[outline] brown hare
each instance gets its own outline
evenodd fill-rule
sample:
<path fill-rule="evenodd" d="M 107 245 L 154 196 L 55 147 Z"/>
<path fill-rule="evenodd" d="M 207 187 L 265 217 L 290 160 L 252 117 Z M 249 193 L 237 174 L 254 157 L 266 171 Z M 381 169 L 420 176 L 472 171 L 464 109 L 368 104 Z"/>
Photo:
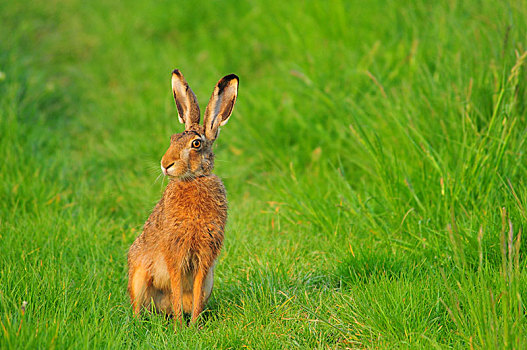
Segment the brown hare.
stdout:
<path fill-rule="evenodd" d="M 185 132 L 172 135 L 169 148 L 161 159 L 161 168 L 164 174 L 171 178 L 161 198 L 146 222 L 142 232 L 131 245 L 128 255 L 129 280 L 128 289 L 135 315 L 139 314 L 142 308 L 153 308 L 168 315 L 172 314 L 177 322 L 182 322 L 182 312 L 191 313 L 191 322 L 194 323 L 204 308 L 212 291 L 214 266 L 223 242 L 227 213 L 227 203 L 225 189 L 221 180 L 212 173 L 214 162 L 212 146 L 218 135 L 220 126 L 227 124 L 236 100 L 239 80 L 235 74 L 228 75 L 219 80 L 206 108 L 203 125 L 199 125 L 200 119 L 200 110 L 195 95 L 188 85 L 180 71 L 176 69 L 172 74 L 172 88 L 180 122 L 185 124 Z"/>

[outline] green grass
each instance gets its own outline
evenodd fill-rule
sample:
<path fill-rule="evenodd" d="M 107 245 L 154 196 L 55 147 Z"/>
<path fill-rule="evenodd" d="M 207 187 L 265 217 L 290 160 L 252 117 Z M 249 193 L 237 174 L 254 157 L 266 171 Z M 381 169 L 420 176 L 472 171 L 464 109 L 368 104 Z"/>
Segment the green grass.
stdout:
<path fill-rule="evenodd" d="M 367 1 L 284 1 L 131 2 L 69 1 L 0 3 L 0 318 L 0 348 L 314 348 L 527 348 L 527 289 L 526 252 L 527 162 L 525 156 L 527 129 L 527 2 L 471 1 Z M 126 292 L 126 253 L 167 183 L 159 178 L 159 161 L 172 133 L 181 131 L 170 89 L 170 71 L 180 68 L 204 107 L 217 80 L 228 72 L 240 75 L 239 99 L 229 124 L 223 128 L 216 147 L 216 173 L 225 181 L 230 205 L 225 244 L 217 266 L 213 296 L 198 328 L 190 327 L 173 331 L 172 322 L 153 315 L 134 320 Z M 22 301 L 28 301 L 25 314 L 21 310 Z"/>

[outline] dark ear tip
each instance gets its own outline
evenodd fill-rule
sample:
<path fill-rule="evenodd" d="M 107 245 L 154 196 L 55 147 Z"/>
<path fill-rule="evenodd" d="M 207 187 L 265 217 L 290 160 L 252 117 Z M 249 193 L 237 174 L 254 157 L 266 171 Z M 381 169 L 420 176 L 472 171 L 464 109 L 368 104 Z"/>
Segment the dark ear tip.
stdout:
<path fill-rule="evenodd" d="M 174 75 L 176 75 L 180 77 L 181 75 L 181 71 L 180 73 L 179 69 L 174 69 L 172 73 Z"/>
<path fill-rule="evenodd" d="M 226 76 L 222 79 L 226 81 L 232 81 L 230 80 L 236 79 L 239 83 L 239 77 L 235 74 L 230 74 Z"/>
<path fill-rule="evenodd" d="M 221 78 L 217 85 L 219 89 L 219 92 L 222 92 L 224 89 L 231 81 L 236 80 L 237 86 L 239 82 L 239 79 L 237 75 L 233 74 L 230 74 Z"/>

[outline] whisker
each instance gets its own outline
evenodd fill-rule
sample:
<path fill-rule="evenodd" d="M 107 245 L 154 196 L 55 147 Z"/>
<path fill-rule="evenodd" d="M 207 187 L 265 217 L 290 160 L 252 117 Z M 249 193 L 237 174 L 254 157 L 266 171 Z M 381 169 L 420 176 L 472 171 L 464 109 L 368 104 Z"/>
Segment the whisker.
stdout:
<path fill-rule="evenodd" d="M 162 177 L 164 175 L 161 171 L 158 176 L 156 178 L 154 182 L 154 184 L 157 183 L 161 176 Z"/>

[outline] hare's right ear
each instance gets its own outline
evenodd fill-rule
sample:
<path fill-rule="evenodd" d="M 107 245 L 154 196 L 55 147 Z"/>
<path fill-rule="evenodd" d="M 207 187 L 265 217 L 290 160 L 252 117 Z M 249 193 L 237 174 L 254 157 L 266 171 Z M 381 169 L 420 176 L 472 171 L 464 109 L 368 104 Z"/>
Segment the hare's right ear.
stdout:
<path fill-rule="evenodd" d="M 190 88 L 185 79 L 179 70 L 175 69 L 172 73 L 172 89 L 178 112 L 179 121 L 185 125 L 185 130 L 187 130 L 194 124 L 199 124 L 200 118 L 200 111 L 196 96 Z"/>
<path fill-rule="evenodd" d="M 205 135 L 208 140 L 213 141 L 217 138 L 219 127 L 225 125 L 228 121 L 233 109 L 236 100 L 238 88 L 239 78 L 233 73 L 222 78 L 215 87 L 212 95 L 206 108 L 204 116 L 204 121 Z"/>

